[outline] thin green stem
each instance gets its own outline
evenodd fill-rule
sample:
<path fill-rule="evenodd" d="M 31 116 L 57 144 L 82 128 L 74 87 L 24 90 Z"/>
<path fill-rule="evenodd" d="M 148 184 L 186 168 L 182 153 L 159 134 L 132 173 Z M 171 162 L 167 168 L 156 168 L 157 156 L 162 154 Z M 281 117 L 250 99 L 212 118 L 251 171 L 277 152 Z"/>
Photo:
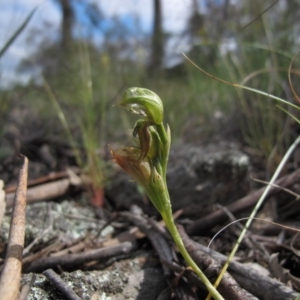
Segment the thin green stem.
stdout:
<path fill-rule="evenodd" d="M 191 267 L 205 285 L 209 292 L 214 298 L 216 300 L 225 300 L 205 275 L 197 265 L 191 257 L 187 251 L 184 245 L 181 237 L 175 224 L 172 213 L 169 195 L 167 190 L 162 197 L 165 197 L 162 202 L 165 203 L 164 209 L 161 213 L 163 219 L 178 249 L 188 265 Z"/>
<path fill-rule="evenodd" d="M 164 216 L 162 216 L 167 227 L 174 240 L 177 247 L 183 257 L 188 265 L 191 267 L 205 285 L 208 290 L 215 300 L 220 300 L 224 299 L 213 285 L 193 260 L 187 251 L 183 243 L 182 239 L 174 222 L 173 217 L 169 217 L 162 215 Z"/>

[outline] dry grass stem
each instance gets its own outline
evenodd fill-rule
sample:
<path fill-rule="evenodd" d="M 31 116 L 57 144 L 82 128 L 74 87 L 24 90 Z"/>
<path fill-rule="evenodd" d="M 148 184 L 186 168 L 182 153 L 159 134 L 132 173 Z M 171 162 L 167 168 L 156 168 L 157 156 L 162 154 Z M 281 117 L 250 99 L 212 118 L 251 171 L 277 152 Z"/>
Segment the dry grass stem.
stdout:
<path fill-rule="evenodd" d="M 16 192 L 12 215 L 11 222 L 7 251 L 1 276 L 0 283 L 0 294 L 2 299 L 11 300 L 18 299 L 19 295 L 19 291 L 21 275 L 22 263 L 22 254 L 24 246 L 25 228 L 26 193 L 27 187 L 28 163 L 28 159 L 24 156 L 24 161 L 21 169 L 19 173 L 18 183 L 18 187 Z"/>
<path fill-rule="evenodd" d="M 5 211 L 6 206 L 5 199 L 5 192 L 3 188 L 4 188 L 4 183 L 1 179 L 0 182 L 0 226 L 1 226 Z"/>

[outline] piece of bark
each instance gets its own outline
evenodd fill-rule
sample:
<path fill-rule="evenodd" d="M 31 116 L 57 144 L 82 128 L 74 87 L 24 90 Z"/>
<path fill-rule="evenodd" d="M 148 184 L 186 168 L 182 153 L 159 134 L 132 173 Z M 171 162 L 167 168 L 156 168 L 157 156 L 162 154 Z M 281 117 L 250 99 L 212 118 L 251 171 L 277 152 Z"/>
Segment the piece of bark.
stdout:
<path fill-rule="evenodd" d="M 22 263 L 22 253 L 24 246 L 25 228 L 26 196 L 27 185 L 28 165 L 28 159 L 24 157 L 24 161 L 19 173 L 18 184 L 13 207 L 7 251 L 0 280 L 0 294 L 2 299 L 11 300 L 18 300 L 21 275 Z"/>
<path fill-rule="evenodd" d="M 258 272 L 252 268 L 244 265 L 235 261 L 232 261 L 229 266 L 228 270 L 241 287 L 249 292 L 261 300 L 295 300 L 298 294 L 288 287 L 276 280 L 265 276 Z M 181 227 L 179 229 L 181 234 L 184 239 L 189 241 L 192 245 L 194 249 L 198 249 L 209 255 L 219 263 L 223 265 L 228 258 L 224 255 L 206 247 L 194 241 L 189 238 Z"/>
<path fill-rule="evenodd" d="M 112 257 L 120 255 L 129 253 L 134 250 L 135 250 L 136 246 L 136 242 L 125 242 L 116 246 L 108 247 L 90 251 L 56 257 L 55 256 L 43 258 L 34 261 L 24 270 L 27 272 L 41 272 L 49 268 L 54 268 L 58 266 L 64 269 L 75 269 L 79 266 L 85 263 L 93 261 L 100 261 L 107 260 Z"/>
<path fill-rule="evenodd" d="M 224 210 L 218 210 L 196 221 L 189 225 L 186 229 L 188 235 L 199 235 L 206 232 L 212 228 L 216 225 L 227 220 L 228 217 Z M 258 190 L 257 190 L 227 206 L 226 207 L 227 210 L 234 214 L 241 212 L 254 206 L 263 193 L 266 187 L 264 187 Z M 275 184 L 285 188 L 290 186 L 300 180 L 300 168 L 291 174 L 283 177 L 276 181 Z M 274 195 L 279 189 L 273 186 L 268 193 L 267 197 Z"/>

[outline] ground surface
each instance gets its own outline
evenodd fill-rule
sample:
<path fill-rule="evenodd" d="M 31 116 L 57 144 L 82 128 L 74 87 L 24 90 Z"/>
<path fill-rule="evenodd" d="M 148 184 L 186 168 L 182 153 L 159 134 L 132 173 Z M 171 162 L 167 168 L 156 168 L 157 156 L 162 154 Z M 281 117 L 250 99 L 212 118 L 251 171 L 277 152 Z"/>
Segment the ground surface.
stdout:
<path fill-rule="evenodd" d="M 34 195 L 29 197 L 33 203 L 27 206 L 25 247 L 23 257 L 23 268 L 22 285 L 30 285 L 28 299 L 65 299 L 70 291 L 60 291 L 58 282 L 53 282 L 45 270 L 53 269 L 59 275 L 63 286 L 68 287 L 81 299 L 205 299 L 206 293 L 202 285 L 189 270 L 184 271 L 184 263 L 164 227 L 148 199 L 122 171 L 112 166 L 109 180 L 104 192 L 104 207 L 96 207 L 80 181 L 80 172 L 73 168 L 73 173 L 56 170 L 52 177 L 43 177 L 51 172 L 51 162 L 57 158 L 43 146 L 34 148 L 41 154 L 40 159 L 30 162 L 30 179 L 37 179 L 29 189 L 40 188 L 40 190 L 30 190 Z M 206 246 L 215 233 L 230 221 L 248 215 L 259 196 L 258 188 L 262 186 L 249 179 L 249 174 L 258 177 L 265 172 L 263 166 L 257 167 L 260 157 L 236 143 L 219 141 L 211 144 L 192 144 L 177 143 L 172 150 L 169 166 L 168 179 L 174 212 L 178 224 L 182 224 L 184 241 L 197 264 L 206 270 L 207 276 L 214 280 L 223 258 L 199 248 L 193 241 Z M 228 271 L 233 277 L 221 287 L 225 299 L 295 299 L 299 285 L 299 264 L 297 239 L 292 241 L 293 232 L 268 223 L 256 222 L 250 233 L 241 244 L 235 259 L 241 263 Z M 274 188 L 271 197 L 258 215 L 262 218 L 298 227 L 299 206 L 294 196 Z M 211 246 L 216 252 L 228 255 L 240 232 L 240 224 L 235 224 L 218 235 Z M 19 167 L 14 157 L 6 156 L 1 165 L 4 179 L 11 187 L 16 180 Z M 292 161 L 282 175 L 282 185 L 297 192 L 300 175 Z M 5 258 L 10 222 L 12 204 L 8 204 L 0 232 L 1 259 Z M 50 189 L 52 193 L 65 181 L 68 187 L 56 196 L 47 197 L 47 183 L 55 184 Z M 213 219 L 212 213 L 217 211 L 223 213 L 221 218 Z M 65 152 L 65 158 L 60 157 L 65 163 L 71 161 Z M 237 202 L 247 195 L 246 202 Z M 14 193 L 11 189 L 7 199 Z M 240 285 L 241 289 L 231 288 Z"/>

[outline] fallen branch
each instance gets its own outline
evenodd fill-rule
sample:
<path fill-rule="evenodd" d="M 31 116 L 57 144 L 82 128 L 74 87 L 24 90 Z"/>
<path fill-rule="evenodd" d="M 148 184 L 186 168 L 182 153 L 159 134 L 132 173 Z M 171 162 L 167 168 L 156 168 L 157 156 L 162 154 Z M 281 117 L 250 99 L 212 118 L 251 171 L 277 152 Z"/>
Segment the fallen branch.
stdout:
<path fill-rule="evenodd" d="M 34 186 L 27 189 L 27 196 L 26 194 L 27 201 L 27 205 L 34 202 L 48 200 L 56 198 L 64 195 L 68 193 L 71 187 L 75 187 L 79 188 L 83 186 L 88 183 L 89 177 L 79 176 L 71 169 L 67 169 L 64 173 L 57 173 L 56 176 L 47 176 L 47 178 L 43 177 L 39 179 L 37 179 L 35 183 L 42 182 L 47 179 L 52 180 L 59 177 L 65 175 L 69 178 L 63 178 L 59 180 L 56 180 Z M 13 197 L 14 197 L 13 193 L 6 193 L 6 204 L 7 208 L 12 207 L 13 203 Z"/>
<path fill-rule="evenodd" d="M 85 263 L 93 261 L 99 261 L 108 260 L 109 258 L 124 254 L 130 253 L 131 251 L 135 250 L 136 246 L 136 242 L 125 242 L 118 245 L 85 252 L 67 255 L 63 255 L 58 257 L 47 257 L 43 258 L 33 261 L 30 265 L 25 268 L 25 272 L 41 272 L 47 269 L 52 268 L 59 266 L 64 269 L 75 269 L 79 266 Z"/>
<path fill-rule="evenodd" d="M 8 244 L 6 255 L 0 281 L 0 291 L 1 299 L 12 300 L 18 300 L 21 275 L 22 263 L 22 254 L 24 246 L 25 228 L 26 193 L 27 187 L 28 163 L 28 159 L 23 155 L 24 161 L 19 173 L 18 185 L 13 206 Z"/>
<path fill-rule="evenodd" d="M 26 199 L 27 197 L 27 204 L 29 204 L 37 201 L 41 201 L 53 199 L 64 195 L 68 192 L 72 184 L 70 179 L 68 178 L 67 178 L 59 180 L 39 185 L 28 189 L 27 192 Z M 12 207 L 13 201 L 13 194 L 9 192 L 6 196 L 6 200 L 7 208 L 8 208 Z"/>
<path fill-rule="evenodd" d="M 219 210 L 209 214 L 201 219 L 190 224 L 186 229 L 188 235 L 199 235 L 202 233 L 206 232 L 216 225 L 227 220 L 228 218 L 227 214 L 223 210 Z M 232 213 L 235 214 L 250 208 L 254 206 L 263 193 L 266 187 L 264 187 L 258 190 L 257 190 L 227 206 L 226 207 L 227 210 Z M 300 180 L 300 168 L 291 174 L 283 177 L 276 181 L 275 184 L 285 188 L 290 186 Z M 267 197 L 274 195 L 279 189 L 273 186 L 272 186 L 269 192 Z"/>
<path fill-rule="evenodd" d="M 55 273 L 52 269 L 49 269 L 43 272 L 43 273 L 52 284 L 54 286 L 69 300 L 80 300 L 80 297 L 73 291 L 71 287 L 60 278 L 60 276 Z"/>
<path fill-rule="evenodd" d="M 29 180 L 27 186 L 28 188 L 31 187 L 46 183 L 52 181 L 58 180 L 60 179 L 69 177 L 69 175 L 67 171 L 62 171 L 60 172 L 54 172 L 50 173 L 47 175 L 37 178 L 38 179 Z M 17 187 L 18 186 L 12 185 L 14 186 L 9 186 L 5 188 L 5 192 L 8 193 L 12 193 L 16 191 Z"/>

